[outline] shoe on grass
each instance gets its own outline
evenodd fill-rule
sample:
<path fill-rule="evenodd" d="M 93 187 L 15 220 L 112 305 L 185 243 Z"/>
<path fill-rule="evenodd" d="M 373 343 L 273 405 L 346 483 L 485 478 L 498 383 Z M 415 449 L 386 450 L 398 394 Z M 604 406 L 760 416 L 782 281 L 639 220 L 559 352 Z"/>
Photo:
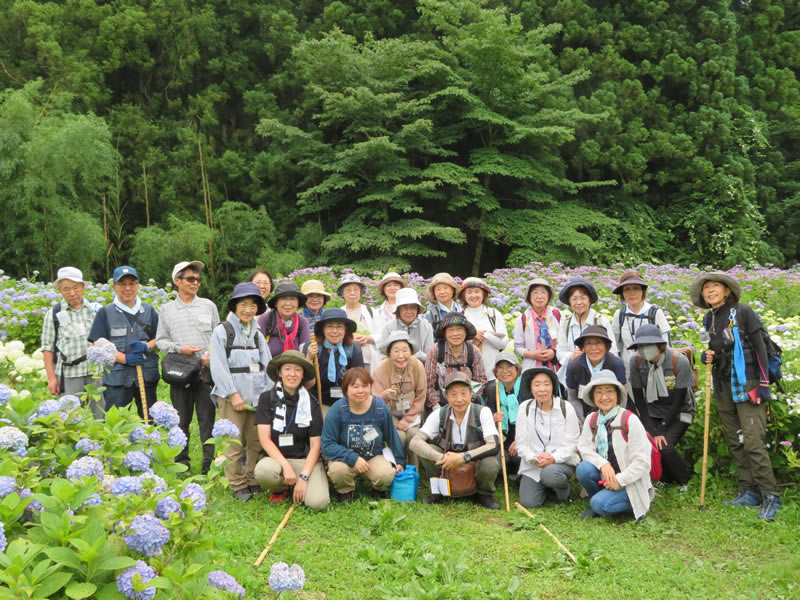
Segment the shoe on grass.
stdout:
<path fill-rule="evenodd" d="M 350 492 L 346 492 L 342 493 L 337 492 L 337 497 L 340 502 L 352 502 L 354 499 L 354 493 L 355 492 L 351 491 Z"/>
<path fill-rule="evenodd" d="M 270 502 L 273 504 L 281 503 L 289 496 L 290 488 L 287 486 L 282 489 L 275 492 L 270 495 Z"/>
<path fill-rule="evenodd" d="M 443 501 L 443 496 L 440 494 L 432 494 L 422 500 L 423 504 L 441 504 Z"/>
<path fill-rule="evenodd" d="M 578 516 L 583 519 L 600 517 L 600 515 L 591 509 L 587 509 L 587 510 L 583 512 Z"/>
<path fill-rule="evenodd" d="M 774 521 L 778 511 L 781 507 L 781 501 L 780 497 L 774 494 L 768 494 L 770 493 L 764 495 L 762 506 L 758 518 L 770 522 Z"/>
<path fill-rule="evenodd" d="M 748 507 L 761 505 L 762 501 L 761 494 L 755 490 L 747 488 L 740 488 L 735 498 L 731 500 L 723 501 L 723 504 L 735 506 L 744 506 Z"/>
<path fill-rule="evenodd" d="M 486 494 L 476 494 L 474 497 L 474 501 L 488 509 L 493 510 L 500 510 L 501 506 L 498 502 L 493 496 Z"/>
<path fill-rule="evenodd" d="M 264 491 L 260 485 L 256 484 L 254 485 L 250 485 L 249 488 L 251 492 L 254 496 L 263 494 L 265 492 Z"/>
<path fill-rule="evenodd" d="M 249 488 L 245 487 L 238 490 L 233 491 L 233 497 L 238 500 L 243 501 L 248 501 L 252 499 L 253 495 Z"/>

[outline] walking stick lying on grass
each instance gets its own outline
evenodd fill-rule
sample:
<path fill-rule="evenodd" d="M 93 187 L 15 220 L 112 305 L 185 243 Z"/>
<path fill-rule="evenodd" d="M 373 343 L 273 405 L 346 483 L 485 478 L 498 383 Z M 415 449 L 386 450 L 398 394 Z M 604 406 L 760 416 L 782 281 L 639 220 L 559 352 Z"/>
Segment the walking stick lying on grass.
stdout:
<path fill-rule="evenodd" d="M 274 544 L 280 532 L 288 521 L 297 504 L 293 503 L 290 507 L 277 528 L 269 542 L 255 562 L 253 567 L 258 567 L 264 559 L 270 550 L 272 545 Z"/>
<path fill-rule="evenodd" d="M 146 424 L 149 419 L 145 387 L 144 382 L 142 366 L 140 365 L 136 365 L 136 369 L 141 400 L 143 413 L 143 418 Z"/>
<path fill-rule="evenodd" d="M 704 503 L 705 497 L 705 492 L 707 476 L 707 463 L 708 457 L 709 435 L 710 404 L 711 400 L 711 365 L 712 357 L 708 357 L 706 363 L 706 379 L 705 383 L 706 393 L 705 397 L 704 428 L 703 451 L 702 465 L 701 486 L 699 508 L 702 511 L 705 507 Z"/>
<path fill-rule="evenodd" d="M 566 554 L 573 562 L 573 563 L 577 564 L 577 561 L 575 557 L 558 539 L 543 523 L 539 523 L 540 528 L 541 528 L 555 541 L 559 548 L 563 550 Z M 533 514 L 529 512 L 526 508 L 522 506 L 519 502 L 515 502 L 515 506 L 521 510 L 529 517 L 533 519 L 535 518 Z"/>
<path fill-rule="evenodd" d="M 510 512 L 509 493 L 507 471 L 505 458 L 504 443 L 502 428 L 502 422 L 497 422 L 497 426 L 499 438 L 501 457 L 501 462 L 504 486 L 506 510 L 506 512 Z M 500 397 L 500 386 L 502 383 L 496 378 L 496 391 L 495 395 L 497 410 L 498 414 L 501 410 Z"/>

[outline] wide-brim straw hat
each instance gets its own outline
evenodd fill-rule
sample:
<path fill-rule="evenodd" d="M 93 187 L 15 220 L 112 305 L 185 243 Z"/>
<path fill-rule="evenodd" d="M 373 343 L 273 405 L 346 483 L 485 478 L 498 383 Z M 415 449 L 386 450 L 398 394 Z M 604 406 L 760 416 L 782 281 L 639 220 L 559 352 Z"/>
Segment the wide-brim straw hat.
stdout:
<path fill-rule="evenodd" d="M 419 347 L 415 342 L 411 340 L 407 332 L 400 330 L 394 330 L 389 335 L 381 344 L 379 351 L 384 355 L 388 356 L 391 349 L 392 344 L 399 341 L 404 341 L 408 343 L 411 349 L 412 356 L 419 351 Z"/>
<path fill-rule="evenodd" d="M 576 346 L 582 349 L 586 339 L 590 337 L 594 337 L 602 339 L 606 342 L 607 347 L 611 348 L 612 342 L 605 327 L 598 325 L 591 325 L 586 327 L 578 338 L 576 338 L 574 342 Z"/>
<path fill-rule="evenodd" d="M 356 332 L 357 326 L 356 322 L 349 318 L 345 310 L 341 308 L 336 307 L 325 310 L 319 320 L 316 321 L 314 325 L 314 331 L 315 335 L 323 335 L 323 330 L 325 323 L 336 322 L 342 322 L 346 325 L 348 333 L 352 334 Z"/>
<path fill-rule="evenodd" d="M 347 273 L 343 275 L 339 285 L 337 288 L 336 292 L 338 296 L 343 297 L 343 291 L 344 287 L 350 284 L 357 284 L 360 288 L 362 297 L 366 292 L 366 286 L 361 280 L 358 276 L 353 273 Z"/>
<path fill-rule="evenodd" d="M 560 389 L 558 376 L 556 372 L 546 367 L 535 367 L 525 370 L 521 376 L 519 395 L 520 394 L 519 402 L 533 397 L 530 387 L 533 379 L 537 374 L 546 374 L 550 379 L 553 387 L 552 394 L 557 395 Z"/>
<path fill-rule="evenodd" d="M 394 281 L 400 284 L 401 288 L 406 288 L 408 285 L 406 281 L 396 272 L 387 272 L 378 283 L 377 286 L 378 293 L 385 297 L 384 290 L 385 285 L 390 282 Z"/>
<path fill-rule="evenodd" d="M 616 295 L 622 295 L 624 287 L 627 285 L 638 285 L 642 287 L 645 293 L 649 285 L 639 276 L 635 275 L 625 278 L 621 279 L 617 284 L 612 293 Z"/>
<path fill-rule="evenodd" d="M 305 357 L 302 353 L 296 350 L 287 350 L 269 361 L 267 368 L 267 374 L 271 380 L 277 382 L 279 379 L 279 372 L 281 367 L 285 364 L 295 364 L 303 367 L 303 381 L 315 378 L 315 371 L 313 365 Z"/>
<path fill-rule="evenodd" d="M 311 279 L 304 282 L 301 287 L 301 291 L 306 297 L 310 294 L 318 294 L 323 295 L 328 301 L 333 296 L 325 290 L 323 282 L 318 280 Z"/>
<path fill-rule="evenodd" d="M 591 305 L 597 302 L 599 297 L 598 293 L 594 285 L 589 281 L 587 279 L 578 277 L 570 280 L 563 286 L 559 293 L 559 299 L 564 305 L 569 305 L 569 298 L 572 291 L 576 288 L 584 288 L 587 292 L 589 296 Z"/>
<path fill-rule="evenodd" d="M 477 332 L 475 327 L 462 313 L 456 312 L 451 312 L 446 314 L 442 320 L 438 325 L 435 334 L 435 338 L 443 338 L 446 329 L 451 326 L 463 326 L 466 331 L 466 340 L 471 340 L 476 336 Z"/>
<path fill-rule="evenodd" d="M 638 329 L 632 343 L 628 347 L 628 349 L 635 350 L 639 345 L 658 344 L 666 344 L 667 340 L 663 339 L 663 335 L 661 331 L 657 326 L 649 324 L 645 324 Z"/>
<path fill-rule="evenodd" d="M 303 307 L 307 299 L 305 295 L 299 291 L 297 285 L 293 282 L 279 282 L 275 288 L 273 293 L 268 302 L 268 307 L 275 309 L 276 301 L 282 297 L 293 296 L 298 298 L 298 307 Z"/>
<path fill-rule="evenodd" d="M 434 304 L 438 302 L 435 297 L 434 292 L 435 287 L 440 284 L 445 284 L 451 286 L 454 291 L 454 297 L 456 297 L 459 291 L 460 286 L 452 276 L 449 273 L 443 272 L 435 274 L 426 289 L 425 296 L 430 302 Z"/>
<path fill-rule="evenodd" d="M 483 290 L 484 294 L 483 299 L 483 304 L 488 304 L 488 299 L 490 292 L 490 288 L 488 284 L 480 278 L 474 277 L 467 277 L 462 283 L 457 294 L 457 298 L 462 304 L 466 304 L 464 297 L 465 291 L 469 288 L 477 288 Z"/>
<path fill-rule="evenodd" d="M 228 310 L 234 313 L 237 302 L 243 298 L 252 297 L 257 305 L 257 315 L 263 314 L 267 308 L 266 302 L 264 300 L 257 285 L 251 282 L 238 283 L 234 288 L 233 293 L 228 302 Z"/>
<path fill-rule="evenodd" d="M 616 377 L 612 371 L 605 369 L 593 374 L 590 382 L 584 387 L 582 400 L 588 405 L 597 408 L 592 398 L 592 390 L 599 385 L 612 385 L 616 387 L 618 392 L 618 405 L 623 397 L 625 397 L 626 391 L 625 387 Z"/>
<path fill-rule="evenodd" d="M 704 300 L 702 292 L 704 284 L 709 281 L 714 281 L 722 283 L 731 291 L 731 295 L 734 302 L 738 302 L 741 296 L 741 288 L 739 283 L 726 273 L 722 272 L 711 272 L 709 273 L 701 273 L 692 283 L 690 289 L 690 297 L 694 305 L 704 309 L 712 308 Z"/>
<path fill-rule="evenodd" d="M 533 288 L 537 286 L 542 286 L 547 289 L 549 294 L 548 303 L 552 302 L 552 300 L 555 294 L 554 289 L 546 279 L 542 278 L 536 278 L 529 282 L 526 288 L 525 299 L 526 303 L 530 304 L 530 295 Z"/>

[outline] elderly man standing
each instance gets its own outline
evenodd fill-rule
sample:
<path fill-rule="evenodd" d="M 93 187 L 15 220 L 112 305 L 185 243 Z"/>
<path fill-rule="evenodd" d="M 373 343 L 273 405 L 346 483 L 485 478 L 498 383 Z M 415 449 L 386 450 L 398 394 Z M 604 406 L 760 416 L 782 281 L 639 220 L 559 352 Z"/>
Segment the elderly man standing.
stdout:
<path fill-rule="evenodd" d="M 103 374 L 103 383 L 106 387 L 104 395 L 107 410 L 113 406 L 120 407 L 128 405 L 132 400 L 136 401 L 139 415 L 143 417 L 142 406 L 142 392 L 139 388 L 136 366 L 142 366 L 147 406 L 156 402 L 156 391 L 159 378 L 158 358 L 154 350 L 156 344 L 155 337 L 158 326 L 158 313 L 151 305 L 142 303 L 138 296 L 139 286 L 138 274 L 134 268 L 129 266 L 120 266 L 113 271 L 113 288 L 115 296 L 112 304 L 104 306 L 97 312 L 88 337 L 90 343 L 104 337 L 117 347 L 116 362 Z"/>
<path fill-rule="evenodd" d="M 49 309 L 44 318 L 41 337 L 41 345 L 50 393 L 54 395 L 69 394 L 76 395 L 83 394 L 88 384 L 99 384 L 99 379 L 90 374 L 89 364 L 86 360 L 86 352 L 89 344 L 87 337 L 97 311 L 101 307 L 96 303 L 91 303 L 84 298 L 84 288 L 86 283 L 80 270 L 74 267 L 64 267 L 58 270 L 55 286 L 63 298 Z M 103 418 L 102 408 L 96 400 L 89 400 L 91 410 L 95 418 Z"/>
<path fill-rule="evenodd" d="M 165 353 L 178 353 L 200 357 L 209 349 L 211 334 L 220 321 L 217 307 L 212 301 L 196 296 L 202 281 L 200 271 L 205 267 L 201 261 L 183 262 L 174 265 L 172 277 L 177 293 L 177 298 L 163 306 L 160 311 L 156 341 L 158 348 Z M 193 415 L 196 410 L 200 436 L 203 446 L 202 473 L 207 474 L 214 456 L 214 447 L 204 443 L 210 438 L 215 418 L 215 407 L 210 398 L 211 387 L 197 377 L 190 385 L 170 384 L 170 396 L 173 405 L 180 415 L 180 427 L 189 440 L 189 430 Z M 188 442 L 175 461 L 190 466 Z"/>

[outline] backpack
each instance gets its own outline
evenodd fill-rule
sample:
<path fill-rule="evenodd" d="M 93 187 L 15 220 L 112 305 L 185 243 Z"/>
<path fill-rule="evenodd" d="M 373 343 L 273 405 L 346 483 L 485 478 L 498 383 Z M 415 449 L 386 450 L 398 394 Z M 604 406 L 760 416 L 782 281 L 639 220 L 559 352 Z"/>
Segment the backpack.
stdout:
<path fill-rule="evenodd" d="M 673 351 L 671 355 L 672 359 L 673 375 L 677 376 L 678 372 L 678 353 L 683 354 L 687 359 L 691 368 L 693 377 L 693 384 L 691 388 L 691 392 L 697 392 L 699 385 L 699 370 L 695 368 L 694 351 L 692 347 L 689 346 L 685 347 L 669 347 Z M 640 370 L 643 360 L 642 356 L 638 354 L 636 364 L 637 370 Z"/>
<path fill-rule="evenodd" d="M 562 415 L 566 420 L 566 401 L 564 397 L 560 397 L 560 402 L 559 404 Z M 526 407 L 526 417 L 529 417 L 530 413 L 531 405 L 536 401 L 532 399 L 528 403 Z"/>
<path fill-rule="evenodd" d="M 226 353 L 226 360 L 229 360 L 232 349 L 246 349 L 245 346 L 238 345 L 234 346 L 235 331 L 232 323 L 226 320 L 219 324 L 225 329 L 226 335 L 225 351 Z M 213 386 L 214 384 L 211 374 L 210 366 L 203 366 L 200 372 L 200 380 L 208 385 Z M 233 367 L 229 369 L 230 373 L 245 373 L 250 372 L 250 367 Z M 260 332 L 256 331 L 255 340 L 255 347 L 260 350 L 259 333 Z M 260 370 L 263 370 L 263 366 L 259 362 Z"/>
<path fill-rule="evenodd" d="M 651 481 L 660 481 L 662 474 L 662 464 L 661 453 L 656 444 L 652 436 L 645 430 L 646 435 L 651 447 L 651 460 L 650 475 Z M 628 442 L 629 420 L 633 412 L 624 408 L 623 417 L 623 422 L 621 427 L 609 426 L 610 433 L 617 429 L 621 430 L 624 440 Z M 590 425 L 594 440 L 596 436 L 598 427 L 598 413 L 596 410 L 590 417 Z"/>
<path fill-rule="evenodd" d="M 521 318 L 522 323 L 523 333 L 525 332 L 527 325 L 526 311 L 523 311 Z M 557 321 L 560 325 L 561 318 L 561 314 L 558 308 L 553 308 L 553 314 Z"/>
<path fill-rule="evenodd" d="M 618 314 L 619 314 L 617 321 L 618 329 L 619 333 L 617 339 L 617 347 L 620 353 L 623 346 L 622 333 L 622 328 L 627 315 L 626 305 L 623 305 Z M 659 308 L 657 305 L 651 305 L 649 309 L 646 317 L 648 324 L 656 325 L 656 318 Z M 636 315 L 637 319 L 640 315 Z M 669 335 L 667 339 L 669 340 Z"/>
<path fill-rule="evenodd" d="M 467 359 L 466 363 L 457 363 L 453 364 L 444 362 L 445 348 L 446 341 L 439 339 L 435 344 L 437 353 L 436 362 L 438 364 L 443 364 L 447 368 L 457 368 L 459 371 L 463 367 L 471 368 L 475 360 L 475 350 L 471 341 L 465 341 L 465 344 L 467 352 Z M 440 403 L 443 406 L 447 406 L 446 395 L 442 386 L 443 382 L 439 385 Z M 475 399 L 475 396 L 473 392 L 473 403 Z"/>
<path fill-rule="evenodd" d="M 62 378 L 63 376 L 63 366 L 69 366 L 67 367 L 75 366 L 87 360 L 87 357 L 85 353 L 73 361 L 67 361 L 65 356 L 61 351 L 57 349 L 57 345 L 60 325 L 60 321 L 57 316 L 61 309 L 61 302 L 59 301 L 52 306 L 52 314 L 54 330 L 53 353 L 58 352 L 59 355 L 62 361 Z"/>
<path fill-rule="evenodd" d="M 445 429 L 447 421 L 452 413 L 452 409 L 448 403 L 440 408 L 439 415 L 440 416 L 439 423 L 439 431 L 442 433 Z M 484 438 L 479 415 L 476 415 L 475 422 L 475 427 L 481 439 Z M 476 408 L 480 411 L 481 405 L 476 403 Z"/>

